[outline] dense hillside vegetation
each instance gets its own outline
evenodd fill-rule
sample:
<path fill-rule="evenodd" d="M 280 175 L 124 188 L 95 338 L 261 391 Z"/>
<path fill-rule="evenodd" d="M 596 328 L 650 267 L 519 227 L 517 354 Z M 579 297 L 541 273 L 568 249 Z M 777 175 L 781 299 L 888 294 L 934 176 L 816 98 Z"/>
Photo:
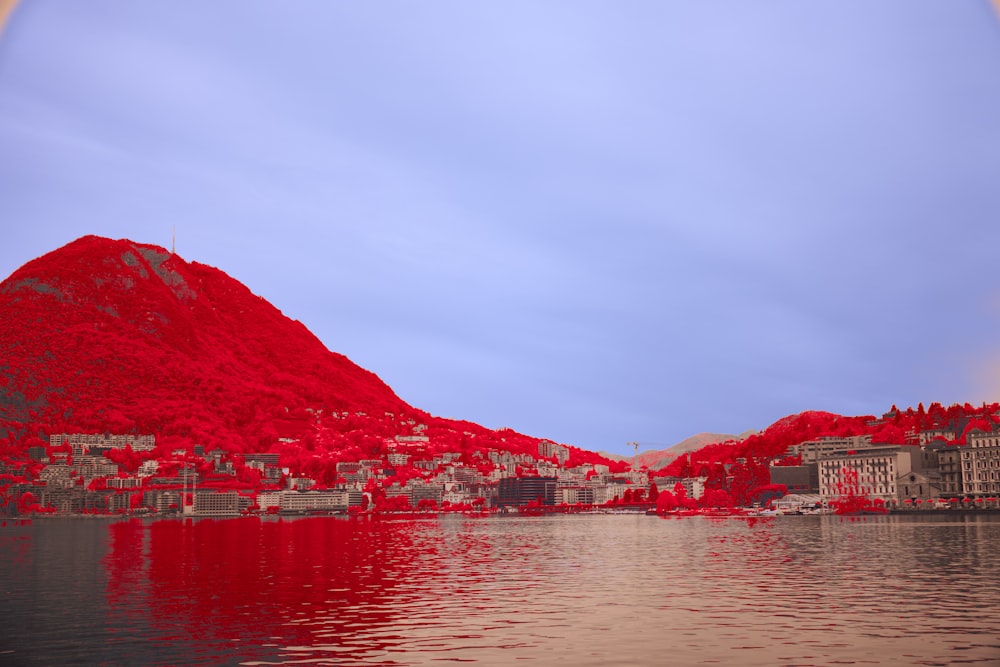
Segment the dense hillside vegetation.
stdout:
<path fill-rule="evenodd" d="M 327 348 L 300 323 L 284 316 L 280 311 L 216 268 L 191 262 L 156 246 L 87 236 L 24 265 L 0 285 L 0 444 L 9 445 L 60 432 L 154 433 L 169 448 L 195 443 L 232 452 L 280 451 L 291 465 L 306 468 L 376 453 L 386 437 L 412 435 L 416 425 L 432 429 L 434 447 L 470 446 L 537 453 L 538 438 L 433 417 L 403 401 L 377 376 Z"/>
<path fill-rule="evenodd" d="M 915 408 L 900 410 L 894 406 L 882 416 L 843 416 L 821 411 L 808 411 L 780 419 L 765 430 L 742 439 L 710 444 L 685 456 L 680 456 L 658 473 L 678 477 L 708 477 L 707 488 L 726 491 L 726 497 L 717 497 L 720 503 L 748 504 L 772 491 L 769 470 L 771 464 L 794 465 L 802 461 L 786 455 L 792 445 L 829 437 L 871 436 L 872 443 L 891 445 L 917 445 L 921 434 L 940 432 L 940 439 L 951 447 L 965 445 L 967 433 L 975 428 L 989 433 L 1000 420 L 998 404 L 955 404 L 947 408 L 933 402 L 927 410 L 922 403 Z"/>

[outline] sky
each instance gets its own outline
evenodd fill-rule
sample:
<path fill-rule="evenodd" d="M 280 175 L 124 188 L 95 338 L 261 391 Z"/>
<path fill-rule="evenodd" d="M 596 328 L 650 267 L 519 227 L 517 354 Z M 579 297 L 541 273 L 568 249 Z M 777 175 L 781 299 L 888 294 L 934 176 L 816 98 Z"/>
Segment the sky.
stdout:
<path fill-rule="evenodd" d="M 987 0 L 761 1 L 726 0 L 335 2 L 325 0 L 177 2 L 31 0 L 15 6 L 0 37 L 0 276 L 87 233 L 171 247 L 186 260 L 217 266 L 314 332 L 326 346 L 381 376 L 405 401 L 428 412 L 619 454 L 667 447 L 699 432 L 740 433 L 807 409 L 865 416 L 899 407 L 1000 400 L 1000 20 Z"/>

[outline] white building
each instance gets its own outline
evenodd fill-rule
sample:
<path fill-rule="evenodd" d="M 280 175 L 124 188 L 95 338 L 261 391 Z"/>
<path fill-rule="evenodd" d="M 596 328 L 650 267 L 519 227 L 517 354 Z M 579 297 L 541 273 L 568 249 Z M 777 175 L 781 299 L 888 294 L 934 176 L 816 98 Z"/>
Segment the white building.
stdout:
<path fill-rule="evenodd" d="M 788 452 L 789 456 L 800 456 L 803 464 L 818 462 L 823 457 L 831 455 L 835 452 L 847 450 L 859 450 L 873 447 L 870 435 L 846 437 L 823 437 L 815 440 L 805 441 L 789 447 Z"/>
<path fill-rule="evenodd" d="M 837 451 L 825 456 L 819 460 L 819 494 L 826 500 L 850 493 L 891 502 L 901 501 L 908 497 L 930 498 L 939 495 L 938 489 L 929 484 L 923 484 L 927 479 L 922 463 L 925 455 L 918 446 L 882 446 L 864 449 Z M 903 485 L 909 493 L 903 494 Z M 918 475 L 922 481 L 916 485 Z"/>
<path fill-rule="evenodd" d="M 967 446 L 961 449 L 961 456 L 963 493 L 971 496 L 995 495 L 1000 493 L 1000 434 L 973 430 L 967 436 Z"/>
<path fill-rule="evenodd" d="M 279 506 L 281 512 L 335 511 L 344 511 L 348 508 L 349 500 L 348 491 L 334 490 L 321 491 L 313 490 L 304 492 L 292 491 L 284 491 L 279 494 Z"/>

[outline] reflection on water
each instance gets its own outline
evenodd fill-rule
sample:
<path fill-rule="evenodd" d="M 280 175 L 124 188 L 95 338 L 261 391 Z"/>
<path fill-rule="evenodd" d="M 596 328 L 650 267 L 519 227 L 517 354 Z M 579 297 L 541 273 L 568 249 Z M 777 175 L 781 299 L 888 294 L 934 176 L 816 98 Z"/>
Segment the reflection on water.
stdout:
<path fill-rule="evenodd" d="M 1000 622 L 994 608 L 1000 597 L 1000 517 L 877 517 L 854 521 L 831 517 L 784 517 L 758 520 L 579 515 L 521 518 L 390 520 L 337 518 L 125 521 L 47 520 L 0 526 L 0 610 L 12 634 L 0 637 L 0 664 L 271 665 L 275 664 L 422 665 L 450 662 L 591 665 L 729 664 L 752 665 L 905 664 L 919 665 L 1000 664 Z"/>

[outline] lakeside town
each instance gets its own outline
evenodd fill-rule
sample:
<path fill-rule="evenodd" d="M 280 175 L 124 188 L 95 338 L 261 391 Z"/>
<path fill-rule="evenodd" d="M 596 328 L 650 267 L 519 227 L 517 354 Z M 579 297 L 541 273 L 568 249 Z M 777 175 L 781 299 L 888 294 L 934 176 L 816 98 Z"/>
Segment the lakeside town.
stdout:
<path fill-rule="evenodd" d="M 906 445 L 877 443 L 870 435 L 816 438 L 791 445 L 782 460 L 765 462 L 769 478 L 756 495 L 752 507 L 736 508 L 725 492 L 742 460 L 722 465 L 722 488 L 710 488 L 707 476 L 681 477 L 629 466 L 627 462 L 569 465 L 570 447 L 540 440 L 536 455 L 501 451 L 431 452 L 429 438 L 417 424 L 415 434 L 385 438 L 383 455 L 335 464 L 336 478 L 329 484 L 282 467 L 279 453 L 235 453 L 194 445 L 165 452 L 153 435 L 64 433 L 50 435 L 47 443 L 27 447 L 26 459 L 0 461 L 0 515 L 141 515 L 229 517 L 255 513 L 292 515 L 311 514 L 413 512 L 537 513 L 550 511 L 749 512 L 756 514 L 908 511 L 934 509 L 1000 509 L 1000 433 L 973 429 L 964 434 L 964 444 L 955 444 L 957 433 L 939 429 L 908 433 Z"/>

